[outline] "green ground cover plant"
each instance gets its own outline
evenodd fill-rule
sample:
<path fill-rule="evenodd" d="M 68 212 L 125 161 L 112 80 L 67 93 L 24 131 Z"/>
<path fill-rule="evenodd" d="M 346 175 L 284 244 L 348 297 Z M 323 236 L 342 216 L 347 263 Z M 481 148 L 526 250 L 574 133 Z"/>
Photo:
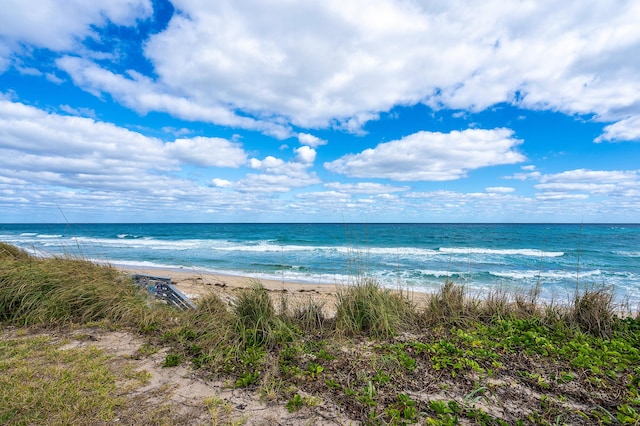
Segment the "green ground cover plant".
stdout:
<path fill-rule="evenodd" d="M 464 287 L 447 281 L 438 292 L 420 303 L 408 293 L 383 289 L 371 278 L 342 288 L 337 296 L 336 318 L 326 318 L 316 302 L 290 308 L 284 295 L 277 301 L 256 281 L 229 305 L 213 294 L 199 300 L 197 310 L 179 312 L 155 303 L 135 290 L 126 276 L 112 268 L 74 259 L 39 259 L 9 245 L 0 245 L 0 325 L 57 327 L 89 324 L 130 329 L 151 340 L 170 345 L 172 358 L 195 369 L 201 374 L 223 378 L 231 386 L 254 390 L 266 398 L 277 401 L 290 412 L 303 413 L 325 400 L 335 404 L 347 418 L 370 425 L 447 424 L 511 425 L 592 424 L 640 424 L 640 318 L 636 315 L 618 316 L 607 288 L 594 288 L 577 291 L 572 303 L 566 306 L 550 305 L 539 301 L 535 291 L 515 295 L 497 291 L 483 299 L 468 297 Z M 7 424 L 18 424 L 15 408 L 1 412 Z M 6 383 L 2 386 L 27 398 L 27 385 L 19 387 Z M 212 418 L 220 419 L 223 404 L 211 402 Z M 90 387 L 88 397 L 100 398 L 100 387 Z M 0 370 L 7 369 L 7 358 L 0 359 Z M 108 410 L 98 415 L 110 417 Z M 12 363 L 21 356 L 12 355 Z"/>

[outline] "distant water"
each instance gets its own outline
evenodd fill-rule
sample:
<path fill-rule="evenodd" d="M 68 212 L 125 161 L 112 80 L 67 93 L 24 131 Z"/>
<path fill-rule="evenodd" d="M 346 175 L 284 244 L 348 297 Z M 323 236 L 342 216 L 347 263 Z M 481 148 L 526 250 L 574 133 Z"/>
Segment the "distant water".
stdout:
<path fill-rule="evenodd" d="M 384 286 L 409 288 L 428 292 L 438 288 L 448 278 L 480 294 L 495 286 L 529 289 L 540 282 L 543 298 L 561 301 L 572 295 L 576 286 L 613 285 L 618 303 L 628 299 L 635 309 L 640 303 L 640 225 L 520 224 L 63 224 L 0 224 L 0 240 L 42 255 L 69 254 L 119 265 L 193 269 L 199 271 L 308 283 L 349 283 L 362 274 L 374 277 Z"/>

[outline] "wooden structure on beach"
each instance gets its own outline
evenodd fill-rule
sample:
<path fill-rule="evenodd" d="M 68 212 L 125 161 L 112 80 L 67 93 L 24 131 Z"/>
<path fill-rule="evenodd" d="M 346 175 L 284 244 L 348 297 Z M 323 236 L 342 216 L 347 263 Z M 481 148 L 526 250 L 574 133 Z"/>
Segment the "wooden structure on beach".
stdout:
<path fill-rule="evenodd" d="M 134 283 L 142 289 L 146 289 L 148 293 L 168 304 L 183 310 L 196 309 L 196 305 L 185 295 L 178 290 L 171 282 L 171 278 L 154 276 L 143 274 L 134 274 L 131 276 Z"/>

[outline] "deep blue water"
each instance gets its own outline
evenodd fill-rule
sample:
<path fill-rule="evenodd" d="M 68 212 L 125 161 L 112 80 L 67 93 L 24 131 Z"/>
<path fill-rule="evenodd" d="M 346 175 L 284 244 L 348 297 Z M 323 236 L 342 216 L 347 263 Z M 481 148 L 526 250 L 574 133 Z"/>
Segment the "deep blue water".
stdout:
<path fill-rule="evenodd" d="M 66 254 L 108 262 L 118 265 L 188 268 L 203 272 L 214 272 L 310 283 L 349 283 L 362 274 L 377 278 L 383 285 L 409 287 L 419 291 L 432 291 L 449 278 L 481 294 L 493 286 L 528 288 L 540 283 L 543 298 L 561 300 L 572 296 L 577 286 L 605 285 L 614 287 L 618 301 L 629 300 L 634 308 L 640 304 L 640 225 L 542 224 L 61 224 L 0 224 L 0 240 L 11 243 L 42 255 Z"/>

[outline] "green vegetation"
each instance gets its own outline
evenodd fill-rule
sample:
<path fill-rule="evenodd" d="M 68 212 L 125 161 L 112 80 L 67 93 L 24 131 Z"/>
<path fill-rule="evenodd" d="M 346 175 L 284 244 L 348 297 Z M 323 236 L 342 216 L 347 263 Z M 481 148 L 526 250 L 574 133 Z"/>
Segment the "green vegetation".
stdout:
<path fill-rule="evenodd" d="M 65 348 L 64 342 L 47 336 L 32 336 L 27 333 L 13 333 L 9 335 L 0 331 L 0 424 L 7 425 L 45 424 L 50 425 L 87 425 L 113 423 L 124 412 L 135 413 L 138 408 L 136 402 L 122 396 L 149 382 L 149 372 L 133 370 L 129 364 L 115 361 L 112 356 L 93 346 L 78 348 Z M 141 424 L 151 424 L 156 413 L 150 412 L 134 415 Z M 168 413 L 163 412 L 167 419 L 176 419 Z"/>
<path fill-rule="evenodd" d="M 351 286 L 340 289 L 337 296 L 338 300 L 336 318 L 336 329 L 351 336 L 362 334 L 377 337 L 388 337 L 399 331 L 410 328 L 414 324 L 415 310 L 407 297 L 387 289 L 383 289 L 373 280 L 365 278 Z"/>
<path fill-rule="evenodd" d="M 84 419 L 84 424 L 88 424 L 88 419 L 95 419 L 99 421 L 109 421 L 114 419 L 114 409 L 124 403 L 123 399 L 117 396 L 115 376 L 106 364 L 108 357 L 98 350 L 92 348 L 70 351 L 59 351 L 55 345 L 47 339 L 39 338 L 27 338 L 0 342 L 0 424 L 78 424 L 78 419 Z M 15 391 L 18 385 L 20 392 Z"/>
<path fill-rule="evenodd" d="M 96 265 L 86 261 L 69 258 L 33 258 L 23 251 L 7 244 L 0 242 L 0 321 L 18 325 L 60 325 L 76 323 L 86 324 L 92 322 L 105 321 L 120 325 L 138 327 L 141 331 L 154 329 L 162 318 L 166 316 L 168 309 L 162 309 L 162 304 L 151 310 L 148 299 L 141 297 L 138 291 L 127 277 L 113 267 Z"/>
<path fill-rule="evenodd" d="M 284 296 L 276 307 L 268 292 L 257 282 L 240 294 L 230 307 L 213 294 L 199 301 L 198 309 L 182 313 L 152 302 L 133 288 L 127 278 L 114 269 L 74 259 L 38 259 L 13 247 L 0 244 L 0 324 L 45 326 L 92 325 L 128 328 L 172 347 L 165 365 L 189 364 L 203 372 L 224 378 L 232 386 L 254 389 L 266 398 L 279 400 L 288 411 L 299 414 L 327 401 L 337 405 L 346 417 L 367 424 L 492 425 L 611 424 L 640 425 L 640 318 L 636 315 L 622 318 L 615 313 L 610 291 L 603 287 L 579 291 L 570 306 L 546 305 L 538 300 L 536 291 L 525 294 L 492 293 L 483 300 L 468 297 L 463 287 L 447 281 L 437 294 L 422 300 L 413 300 L 406 294 L 387 290 L 368 279 L 339 290 L 335 318 L 325 318 L 321 305 L 310 300 L 308 305 L 290 308 Z M 111 421 L 122 401 L 113 395 L 114 381 L 99 353 L 76 352 L 66 363 L 80 367 L 59 380 L 88 383 L 81 395 L 51 395 L 55 380 L 42 384 L 38 375 L 29 374 L 23 360 L 32 358 L 47 377 L 55 374 L 46 370 L 47 358 L 61 356 L 46 342 L 25 340 L 0 347 L 0 424 L 64 423 L 69 410 L 55 402 L 75 398 L 83 415 Z M 231 420 L 229 407 L 222 401 L 213 399 L 207 403 L 214 424 Z"/>

